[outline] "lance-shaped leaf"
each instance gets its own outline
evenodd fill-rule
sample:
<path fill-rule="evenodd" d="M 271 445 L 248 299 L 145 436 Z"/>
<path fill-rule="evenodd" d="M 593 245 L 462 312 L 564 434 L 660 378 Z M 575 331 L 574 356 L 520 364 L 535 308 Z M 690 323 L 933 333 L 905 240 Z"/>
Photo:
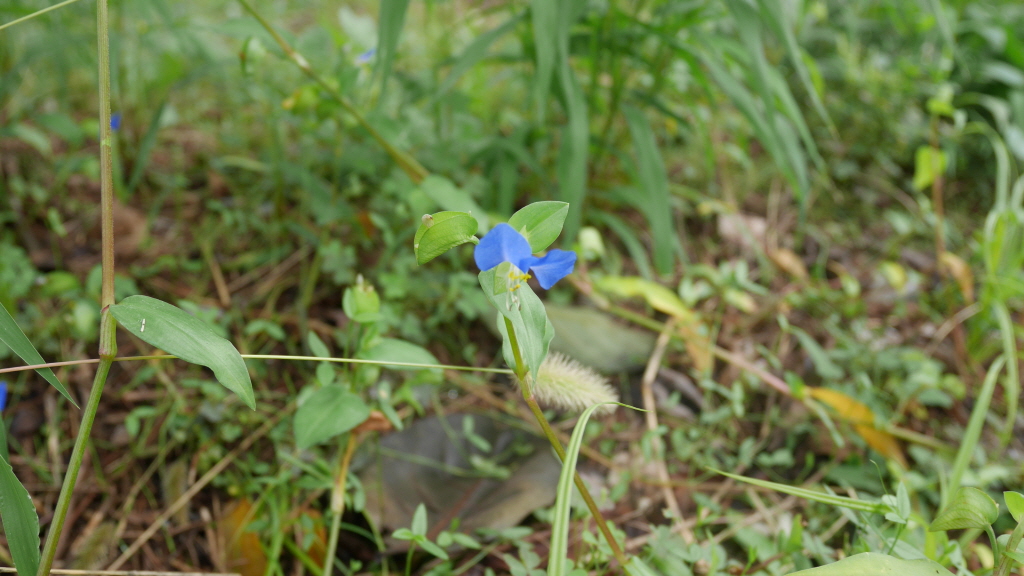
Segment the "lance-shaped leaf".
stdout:
<path fill-rule="evenodd" d="M 222 385 L 234 392 L 251 408 L 256 408 L 251 380 L 243 359 L 235 347 L 227 340 L 217 335 L 209 325 L 173 305 L 145 296 L 132 296 L 109 308 L 111 313 L 120 325 L 142 340 L 188 362 L 209 367 Z"/>
<path fill-rule="evenodd" d="M 954 529 L 984 529 L 990 526 L 998 516 L 998 506 L 994 500 L 984 492 L 976 488 L 970 487 L 962 487 L 955 494 L 950 502 L 935 519 L 929 527 L 929 531 L 942 531 Z"/>
<path fill-rule="evenodd" d="M 36 573 L 40 559 L 39 523 L 35 508 L 28 492 L 15 475 L 8 460 L 6 430 L 0 421 L 0 440 L 4 449 L 0 455 L 0 514 L 11 555 L 19 576 L 32 576 Z"/>
<path fill-rule="evenodd" d="M 360 397 L 347 391 L 346 387 L 335 384 L 323 387 L 315 391 L 297 410 L 293 420 L 296 443 L 299 448 L 304 449 L 348 431 L 365 421 L 370 416 L 370 410 Z"/>
<path fill-rule="evenodd" d="M 418 264 L 422 265 L 451 249 L 467 242 L 475 244 L 480 242 L 474 235 L 478 229 L 478 221 L 469 214 L 464 212 L 447 211 L 429 215 L 424 215 L 422 222 L 414 237 L 414 249 Z"/>
<path fill-rule="evenodd" d="M 46 363 L 24 333 L 17 324 L 12 315 L 0 304 L 0 340 L 10 348 L 29 365 L 36 365 Z M 79 407 L 49 367 L 35 370 L 40 375 L 70 401 L 74 406 Z"/>

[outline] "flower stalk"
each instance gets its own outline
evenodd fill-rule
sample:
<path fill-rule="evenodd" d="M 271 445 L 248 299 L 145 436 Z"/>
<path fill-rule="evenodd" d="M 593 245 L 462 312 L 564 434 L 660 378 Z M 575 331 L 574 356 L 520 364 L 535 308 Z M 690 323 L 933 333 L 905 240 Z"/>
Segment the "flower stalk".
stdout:
<path fill-rule="evenodd" d="M 513 324 L 508 318 L 504 318 L 510 344 L 516 365 L 515 370 L 516 376 L 521 384 L 523 396 L 528 406 L 541 427 L 544 434 L 561 461 L 565 461 L 565 451 L 539 405 L 527 378 L 527 370 L 520 349 Z M 624 567 L 629 563 L 587 487 L 577 472 L 574 471 L 574 482 L 617 561 Z"/>

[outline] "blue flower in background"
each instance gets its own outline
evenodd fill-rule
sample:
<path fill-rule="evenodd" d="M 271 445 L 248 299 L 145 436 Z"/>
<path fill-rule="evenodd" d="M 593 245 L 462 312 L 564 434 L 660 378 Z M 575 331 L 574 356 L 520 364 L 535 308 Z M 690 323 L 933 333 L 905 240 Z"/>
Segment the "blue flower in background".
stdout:
<path fill-rule="evenodd" d="M 356 57 L 355 62 L 356 64 L 361 65 L 369 63 L 374 56 L 376 52 L 376 48 L 371 48 L 363 53 Z"/>
<path fill-rule="evenodd" d="M 556 249 L 549 251 L 544 257 L 536 257 L 532 255 L 529 243 L 526 238 L 509 225 L 504 223 L 497 225 L 481 239 L 474 252 L 474 256 L 477 266 L 483 271 L 491 270 L 504 262 L 510 262 L 519 272 L 513 271 L 514 277 L 510 275 L 510 280 L 520 281 L 529 278 L 528 272 L 533 272 L 542 288 L 549 289 L 557 282 L 573 271 L 577 256 L 575 252 Z"/>
<path fill-rule="evenodd" d="M 7 397 L 7 385 L 6 381 L 0 381 L 0 412 L 6 407 Z"/>
<path fill-rule="evenodd" d="M 110 127 L 114 132 L 120 129 L 122 117 L 120 112 L 116 112 L 111 115 L 110 120 Z"/>

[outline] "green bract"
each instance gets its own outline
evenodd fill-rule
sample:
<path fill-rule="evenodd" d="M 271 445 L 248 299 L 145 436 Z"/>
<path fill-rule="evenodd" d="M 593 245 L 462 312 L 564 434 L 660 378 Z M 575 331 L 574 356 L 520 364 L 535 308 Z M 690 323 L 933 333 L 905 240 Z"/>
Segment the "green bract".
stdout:
<path fill-rule="evenodd" d="M 414 237 L 414 249 L 418 264 L 422 265 L 453 248 L 465 243 L 477 244 L 479 241 L 474 235 L 478 229 L 478 221 L 469 214 L 464 212 L 445 211 L 430 215 L 424 215 L 421 224 Z"/>
<path fill-rule="evenodd" d="M 569 209 L 569 203 L 554 201 L 545 201 L 530 204 L 518 211 L 509 219 L 508 224 L 527 239 L 532 253 L 542 252 L 556 240 L 561 231 Z"/>

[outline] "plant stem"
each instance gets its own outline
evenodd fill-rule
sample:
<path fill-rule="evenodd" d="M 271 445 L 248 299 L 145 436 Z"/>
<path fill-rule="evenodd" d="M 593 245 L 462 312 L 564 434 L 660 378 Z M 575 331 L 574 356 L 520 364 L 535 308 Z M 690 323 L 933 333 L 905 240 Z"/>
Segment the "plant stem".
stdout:
<path fill-rule="evenodd" d="M 116 340 L 116 323 L 108 307 L 114 304 L 114 280 L 112 146 L 112 132 L 110 122 L 110 81 L 108 0 L 97 0 L 98 71 L 100 122 L 100 157 L 102 258 L 101 311 L 99 347 L 100 360 L 71 455 L 68 467 L 43 549 L 36 576 L 49 576 L 75 487 L 107 377 L 117 351 Z"/>
<path fill-rule="evenodd" d="M 357 439 L 358 433 L 349 433 L 347 444 L 339 463 L 339 468 L 332 491 L 331 502 L 332 521 L 327 549 L 324 560 L 322 576 L 330 576 L 333 570 L 341 524 L 345 503 L 345 494 L 347 486 L 347 477 L 350 463 L 356 447 L 358 443 Z"/>
<path fill-rule="evenodd" d="M 108 358 L 100 361 L 82 420 L 62 487 L 43 549 L 37 576 L 48 576 L 53 563 L 57 547 L 70 504 L 73 491 L 88 443 L 90 431 L 96 416 L 100 399 L 112 361 Z"/>
<path fill-rule="evenodd" d="M 267 31 L 274 39 L 289 59 L 293 61 L 304 73 L 324 90 L 350 114 L 354 117 L 359 124 L 375 139 L 406 173 L 415 184 L 419 184 L 431 173 L 414 158 L 407 153 L 397 148 L 380 133 L 365 118 L 341 92 L 338 87 L 328 82 L 315 71 L 304 57 L 298 52 L 251 6 L 247 0 L 238 0 L 242 5 Z"/>
<path fill-rule="evenodd" d="M 505 317 L 505 322 L 510 344 L 516 365 L 515 372 L 522 388 L 524 399 L 540 425 L 545 436 L 557 454 L 560 460 L 564 462 L 566 457 L 565 451 L 539 406 L 533 394 L 532 388 L 527 381 L 527 371 L 521 353 L 513 325 L 509 319 Z M 578 473 L 574 472 L 574 482 L 610 548 L 620 565 L 625 567 L 628 561 L 587 488 Z"/>

